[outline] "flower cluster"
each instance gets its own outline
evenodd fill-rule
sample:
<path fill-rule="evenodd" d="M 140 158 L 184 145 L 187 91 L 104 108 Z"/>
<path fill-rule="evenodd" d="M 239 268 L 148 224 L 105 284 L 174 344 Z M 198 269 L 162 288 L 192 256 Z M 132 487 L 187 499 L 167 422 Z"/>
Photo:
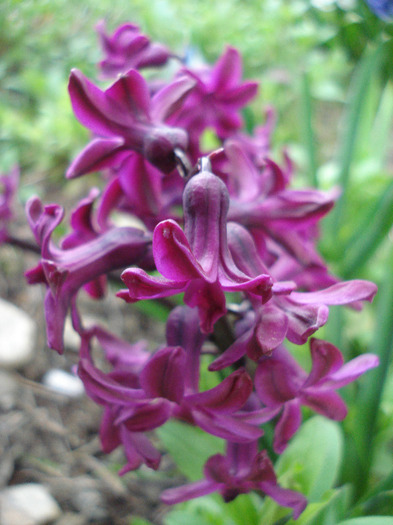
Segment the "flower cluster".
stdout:
<path fill-rule="evenodd" d="M 102 170 L 103 190 L 94 189 L 77 204 L 70 218 L 71 231 L 57 244 L 51 237 L 65 214 L 58 204 L 43 205 L 36 196 L 27 203 L 28 220 L 43 255 L 37 266 L 27 273 L 28 282 L 46 285 L 45 305 L 48 345 L 59 352 L 64 352 L 63 329 L 68 312 L 81 339 L 79 374 L 88 395 L 104 408 L 100 436 L 104 452 L 122 446 L 127 460 L 120 475 L 144 465 L 157 470 L 161 456 L 147 434 L 174 417 L 226 441 L 226 454 L 209 457 L 204 468 L 204 480 L 163 492 L 163 501 L 174 504 L 218 490 L 226 502 L 253 489 L 274 499 L 278 504 L 291 508 L 296 519 L 307 505 L 303 495 L 279 485 L 267 452 L 258 448 L 265 423 L 274 425 L 274 452 L 282 453 L 302 422 L 302 405 L 332 420 L 343 420 L 347 408 L 336 391 L 379 363 L 375 355 L 364 354 L 345 364 L 341 352 L 329 342 L 310 337 L 327 322 L 330 305 L 348 305 L 359 310 L 363 301 L 372 301 L 377 289 L 372 282 L 357 280 L 342 282 L 330 274 L 316 247 L 319 222 L 333 206 L 339 191 L 322 192 L 315 189 L 290 189 L 294 168 L 287 153 L 280 164 L 272 158 L 270 146 L 274 117 L 273 109 L 266 110 L 266 123 L 256 128 L 252 136 L 242 132 L 241 109 L 257 95 L 257 83 L 242 81 L 242 60 L 237 50 L 228 46 L 213 67 L 192 68 L 159 44 L 153 44 L 135 25 L 125 24 L 108 36 L 102 23 L 98 28 L 105 56 L 100 65 L 103 76 L 118 75 L 111 85 L 103 90 L 77 70 L 70 72 L 69 93 L 76 118 L 93 133 L 91 140 L 71 163 L 66 176 L 72 178 Z M 149 299 L 174 305 L 167 321 L 166 343 L 152 353 L 142 341 L 130 343 L 98 325 L 86 327 L 77 305 L 77 296 L 82 288 L 94 299 L 105 294 L 107 275 L 118 269 L 125 287 L 116 294 L 128 303 Z M 148 81 L 139 69 L 164 65 L 170 60 L 179 64 L 174 77 L 166 82 Z M 310 342 L 311 370 L 305 372 L 285 346 L 285 341 L 300 345 Z M 214 354 L 206 374 L 218 374 L 217 387 L 200 391 L 200 374 L 205 354 Z M 204 151 L 206 129 L 215 134 L 219 149 Z M 130 217 L 134 226 L 119 226 L 114 219 L 119 212 Z M 99 366 L 91 348 L 100 346 L 107 366 Z M 176 306 L 170 297 L 183 293 L 184 306 Z"/>

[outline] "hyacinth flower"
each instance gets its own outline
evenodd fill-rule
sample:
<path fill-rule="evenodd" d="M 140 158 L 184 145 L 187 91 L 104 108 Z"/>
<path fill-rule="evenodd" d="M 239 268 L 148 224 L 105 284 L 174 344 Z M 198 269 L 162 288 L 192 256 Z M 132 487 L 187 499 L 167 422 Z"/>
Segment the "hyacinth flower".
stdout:
<path fill-rule="evenodd" d="M 393 4 L 392 0 L 366 0 L 369 7 L 376 15 L 382 19 L 387 20 L 391 20 L 393 17 Z"/>
<path fill-rule="evenodd" d="M 8 174 L 1 174 L 0 177 L 0 244 L 6 241 L 8 237 L 8 224 L 14 215 L 13 210 L 13 203 L 19 184 L 19 169 L 16 165 Z"/>
<path fill-rule="evenodd" d="M 226 455 L 217 454 L 209 458 L 205 464 L 204 469 L 205 479 L 188 484 L 181 487 L 165 490 L 160 497 L 166 504 L 175 504 L 215 492 L 219 492 L 225 501 L 229 502 L 235 499 L 238 495 L 248 493 L 253 490 L 257 491 L 270 497 L 282 506 L 293 508 L 293 518 L 297 519 L 306 507 L 307 501 L 303 495 L 292 490 L 282 488 L 278 485 L 273 466 L 265 450 L 258 451 L 258 443 L 254 441 L 246 444 L 227 443 Z"/>
<path fill-rule="evenodd" d="M 241 224 L 251 232 L 260 249 L 264 251 L 266 261 L 270 255 L 273 261 L 283 250 L 303 266 L 325 266 L 315 247 L 315 229 L 317 224 L 332 208 L 339 194 L 337 188 L 327 192 L 312 189 L 298 190 L 287 188 L 290 178 L 291 165 L 283 169 L 266 156 L 263 166 L 257 166 L 240 140 L 230 139 L 224 145 L 227 162 L 225 167 L 231 199 L 228 220 Z"/>
<path fill-rule="evenodd" d="M 103 229 L 111 223 L 111 213 L 121 212 L 140 219 L 149 231 L 153 231 L 158 222 L 169 217 L 178 217 L 184 185 L 184 181 L 176 171 L 163 177 L 162 172 L 150 164 L 141 154 L 131 153 L 121 165 L 116 169 L 109 170 L 109 178 L 97 208 L 97 222 Z"/>
<path fill-rule="evenodd" d="M 275 427 L 274 450 L 278 453 L 282 453 L 286 447 L 288 442 L 298 429 L 302 421 L 301 406 L 306 406 L 326 417 L 338 421 L 343 420 L 347 413 L 346 405 L 336 392 L 336 390 L 354 381 L 364 373 L 378 365 L 378 356 L 371 354 L 364 354 L 344 364 L 343 356 L 335 346 L 325 341 L 312 338 L 310 344 L 312 367 L 309 375 L 303 370 L 284 347 L 277 348 L 271 357 L 261 361 L 256 371 L 254 383 L 257 394 L 268 410 L 273 416 L 282 413 Z M 271 409 L 276 410 L 276 414 L 272 413 Z"/>
<path fill-rule="evenodd" d="M 153 255 L 156 267 L 163 277 L 154 277 L 147 274 L 144 270 L 131 268 L 124 271 L 121 278 L 129 289 L 117 294 L 128 302 L 134 302 L 141 299 L 166 297 L 185 291 L 184 301 L 189 307 L 198 307 L 202 332 L 207 333 L 212 332 L 214 323 L 226 313 L 225 291 L 242 291 L 258 296 L 261 302 L 266 302 L 272 295 L 272 278 L 265 272 L 251 276 L 245 273 L 235 264 L 228 248 L 226 219 L 229 202 L 228 192 L 224 183 L 210 171 L 203 170 L 188 181 L 183 198 L 184 220 L 184 232 L 175 221 L 170 219 L 159 223 L 153 232 Z"/>
<path fill-rule="evenodd" d="M 91 172 L 110 167 L 119 167 L 134 152 L 140 153 L 152 164 L 165 173 L 172 171 L 176 166 L 176 149 L 186 151 L 188 143 L 186 130 L 169 126 L 164 123 L 182 105 L 184 100 L 195 86 L 195 81 L 188 77 L 182 76 L 160 90 L 151 98 L 148 84 L 136 70 L 129 70 L 104 91 L 98 88 L 78 70 L 72 70 L 69 82 L 69 92 L 73 110 L 80 123 L 97 135 L 76 158 L 67 171 L 67 177 L 71 178 Z"/>
<path fill-rule="evenodd" d="M 41 249 L 41 260 L 37 266 L 26 273 L 26 277 L 29 284 L 44 283 L 47 287 L 45 298 L 45 312 L 47 327 L 48 346 L 62 353 L 64 348 L 63 341 L 63 334 L 65 319 L 70 306 L 75 317 L 75 300 L 79 289 L 88 283 L 111 271 L 139 262 L 144 258 L 150 249 L 151 236 L 142 230 L 130 227 L 112 228 L 93 239 L 82 244 L 68 249 L 62 249 L 56 246 L 51 239 L 54 230 L 63 219 L 64 211 L 61 207 L 55 204 L 43 206 L 38 197 L 31 197 L 26 206 L 26 211 L 30 226 Z"/>
<path fill-rule="evenodd" d="M 152 43 L 148 37 L 141 33 L 140 29 L 137 25 L 129 23 L 122 24 L 110 36 L 106 31 L 105 21 L 101 20 L 96 26 L 100 41 L 105 57 L 99 64 L 102 75 L 106 78 L 113 78 L 120 74 L 124 73 L 131 69 L 139 69 L 150 67 L 163 66 L 173 54 L 164 45 L 157 43 Z"/>
<path fill-rule="evenodd" d="M 275 282 L 272 287 L 273 295 L 271 299 L 264 304 L 257 303 L 252 298 L 239 323 L 234 343 L 208 367 L 212 371 L 224 368 L 234 363 L 246 355 L 252 360 L 257 361 L 262 357 L 271 354 L 286 338 L 296 344 L 304 344 L 312 334 L 327 322 L 329 310 L 328 305 L 350 304 L 355 307 L 359 307 L 359 301 L 372 301 L 377 289 L 376 285 L 368 281 L 354 280 L 334 284 L 325 289 L 313 292 L 297 292 L 295 283 L 287 282 Z M 261 260 L 251 236 L 246 229 L 235 223 L 229 223 L 227 228 L 228 238 L 231 254 L 238 268 L 249 275 L 257 275 L 266 269 Z"/>
<path fill-rule="evenodd" d="M 243 121 L 239 111 L 257 95 L 258 83 L 248 81 L 242 83 L 242 60 L 240 54 L 235 48 L 228 46 L 217 62 L 213 67 L 205 67 L 198 71 L 187 69 L 181 69 L 181 75 L 186 75 L 196 82 L 195 88 L 180 109 L 171 117 L 170 122 L 174 125 L 182 127 L 188 130 L 190 135 L 191 147 L 194 153 L 199 153 L 199 137 L 206 128 L 210 127 L 215 130 L 219 138 L 223 140 L 241 128 Z"/>
<path fill-rule="evenodd" d="M 136 433 L 137 444 L 145 443 L 147 447 L 147 439 L 142 433 L 158 428 L 171 417 L 181 418 L 199 426 L 213 435 L 236 442 L 246 442 L 254 440 L 262 435 L 262 431 L 253 425 L 232 416 L 244 406 L 252 391 L 252 381 L 248 374 L 242 369 L 235 371 L 214 388 L 203 392 L 194 391 L 197 387 L 192 377 L 199 373 L 189 367 L 196 363 L 203 340 L 194 313 L 185 313 L 177 311 L 172 315 L 169 325 L 169 339 L 185 339 L 184 332 L 189 329 L 186 349 L 179 346 L 168 346 L 157 351 L 146 361 L 145 357 L 146 353 L 138 347 L 135 357 L 131 346 L 112 336 L 102 329 L 93 328 L 82 333 L 81 359 L 78 368 L 78 372 L 88 394 L 94 401 L 105 408 L 101 429 L 101 440 L 105 451 L 110 451 L 123 443 L 128 461 L 124 472 L 139 466 L 142 461 L 152 468 L 158 468 L 158 463 L 141 454 L 140 449 L 135 450 L 134 438 Z M 90 355 L 90 342 L 93 337 L 97 337 L 103 348 L 107 358 L 114 365 L 112 371 L 105 374 L 94 365 Z M 179 330 L 179 313 L 181 326 Z"/>

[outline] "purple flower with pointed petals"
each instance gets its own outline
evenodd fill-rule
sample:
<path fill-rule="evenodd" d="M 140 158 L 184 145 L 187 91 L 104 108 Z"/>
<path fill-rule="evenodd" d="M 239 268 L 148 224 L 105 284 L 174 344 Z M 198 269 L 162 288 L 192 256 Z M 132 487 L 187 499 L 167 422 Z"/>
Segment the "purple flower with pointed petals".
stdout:
<path fill-rule="evenodd" d="M 256 426 L 233 416 L 246 402 L 252 391 L 252 380 L 244 370 L 238 370 L 230 375 L 218 386 L 202 393 L 192 392 L 192 384 L 187 383 L 186 365 L 191 363 L 183 347 L 166 347 L 159 350 L 146 362 L 144 353 L 139 352 L 133 357 L 128 357 L 126 362 L 121 358 L 127 345 L 106 332 L 96 327 L 82 334 L 81 360 L 78 368 L 78 372 L 88 394 L 95 402 L 105 407 L 101 430 L 101 440 L 106 451 L 112 450 L 121 444 L 125 447 L 128 462 L 122 473 L 138 466 L 143 462 L 154 468 L 156 464 L 135 449 L 134 438 L 149 450 L 146 440 L 140 433 L 155 429 L 162 425 L 171 417 L 177 417 L 199 426 L 211 434 L 237 442 L 246 442 L 257 439 L 263 434 Z M 90 354 L 90 341 L 95 335 L 104 347 L 105 354 L 116 364 L 113 370 L 106 375 L 93 364 Z M 192 319 L 192 315 L 186 313 L 186 318 Z M 201 344 L 201 333 L 197 338 Z M 138 375 L 138 367 L 143 365 Z M 172 325 L 177 320 L 172 318 Z"/>
<path fill-rule="evenodd" d="M 209 370 L 213 371 L 221 369 L 234 363 L 245 355 L 255 361 L 266 355 L 270 355 L 286 338 L 296 344 L 304 344 L 313 333 L 327 322 L 329 310 L 327 305 L 348 304 L 357 307 L 360 301 L 372 300 L 377 290 L 376 285 L 368 281 L 354 280 L 346 282 L 337 283 L 323 290 L 312 292 L 297 292 L 295 283 L 287 282 L 274 282 L 272 288 L 272 298 L 265 304 L 256 303 L 252 298 L 249 307 L 245 312 L 238 331 L 236 340 L 229 348 L 209 366 Z M 228 245 L 234 261 L 238 268 L 248 275 L 255 276 L 266 270 L 257 252 L 252 238 L 246 229 L 235 223 L 229 223 L 227 228 L 228 236 Z"/>
<path fill-rule="evenodd" d="M 128 71 L 105 91 L 99 89 L 78 70 L 72 70 L 69 82 L 69 92 L 73 109 L 78 120 L 98 137 L 92 140 L 73 162 L 66 173 L 69 178 L 105 168 L 119 166 L 129 155 L 132 150 L 141 154 L 152 164 L 167 174 L 176 167 L 175 149 L 186 150 L 188 142 L 186 130 L 165 125 L 164 121 L 178 109 L 196 84 L 191 78 L 183 76 L 161 89 L 151 99 L 148 86 L 144 78 L 135 70 Z"/>
<path fill-rule="evenodd" d="M 275 429 L 274 448 L 277 453 L 281 453 L 286 447 L 288 442 L 300 426 L 301 420 L 301 405 L 307 406 L 318 413 L 333 420 L 341 420 L 345 418 L 347 413 L 346 405 L 335 391 L 355 380 L 368 370 L 378 366 L 378 356 L 371 354 L 364 354 L 344 364 L 341 352 L 333 345 L 325 341 L 312 338 L 310 344 L 312 363 L 311 373 L 307 374 L 283 347 L 277 348 L 271 357 L 261 361 L 258 366 L 255 377 L 255 388 L 258 395 L 269 411 L 276 409 L 272 416 L 282 413 Z"/>
<path fill-rule="evenodd" d="M 248 444 L 236 444 L 228 442 L 226 455 L 217 454 L 209 458 L 204 467 L 204 480 L 191 483 L 182 487 L 165 490 L 160 498 L 167 504 L 175 504 L 218 491 L 226 502 L 231 501 L 241 494 L 248 493 L 253 490 L 260 492 L 269 496 L 279 504 L 293 509 L 293 518 L 297 519 L 306 507 L 307 502 L 304 496 L 294 491 L 280 487 L 277 482 L 272 463 L 269 459 L 266 451 L 258 451 L 258 442 L 252 442 Z"/>
<path fill-rule="evenodd" d="M 182 107 L 171 119 L 172 123 L 189 130 L 191 141 L 194 145 L 193 150 L 198 151 L 199 136 L 206 127 L 214 127 L 220 139 L 224 139 L 242 126 L 242 120 L 240 113 L 240 109 L 256 96 L 258 87 L 257 82 L 242 82 L 242 61 L 239 52 L 234 48 L 228 46 L 213 68 L 207 67 L 198 72 L 187 69 L 180 71 L 196 81 L 196 86 Z"/>
<path fill-rule="evenodd" d="M 117 294 L 129 303 L 141 299 L 164 297 L 185 291 L 185 303 L 191 307 L 197 307 L 199 311 L 202 331 L 208 333 L 212 331 L 214 324 L 226 312 L 224 291 L 243 291 L 258 296 L 265 302 L 271 297 L 272 279 L 265 271 L 252 276 L 240 270 L 231 257 L 227 243 L 226 219 L 229 200 L 227 189 L 222 181 L 211 172 L 202 171 L 188 182 L 184 192 L 183 205 L 185 217 L 185 231 L 173 220 L 161 221 L 155 229 L 153 236 L 153 254 L 157 269 L 164 277 L 151 277 L 141 269 L 128 269 L 121 275 L 128 289 Z"/>
<path fill-rule="evenodd" d="M 52 233 L 62 220 L 64 213 L 62 208 L 55 204 L 43 206 L 38 197 L 33 197 L 27 202 L 26 211 L 30 226 L 41 249 L 42 258 L 38 265 L 26 273 L 29 284 L 44 283 L 47 287 L 45 299 L 45 309 L 48 345 L 59 352 L 63 353 L 63 332 L 66 315 L 70 307 L 74 310 L 75 297 L 81 287 L 90 282 L 111 271 L 136 263 L 145 257 L 151 243 L 150 235 L 142 230 L 135 228 L 115 228 L 108 230 L 82 245 L 67 249 L 61 249 L 55 246 L 51 239 Z"/>
<path fill-rule="evenodd" d="M 99 64 L 99 68 L 105 78 L 112 78 L 131 69 L 141 69 L 146 67 L 159 66 L 164 65 L 173 54 L 163 45 L 158 43 L 152 43 L 148 37 L 140 32 L 140 28 L 136 24 L 127 23 L 120 26 L 110 35 L 106 33 L 105 21 L 102 20 L 96 25 L 96 29 L 100 38 L 101 44 L 105 57 Z"/>

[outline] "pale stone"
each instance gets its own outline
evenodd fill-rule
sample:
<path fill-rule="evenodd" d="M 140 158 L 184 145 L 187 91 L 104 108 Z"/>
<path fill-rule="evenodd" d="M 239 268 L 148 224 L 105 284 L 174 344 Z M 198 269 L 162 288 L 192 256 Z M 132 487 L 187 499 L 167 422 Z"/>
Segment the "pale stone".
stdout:
<path fill-rule="evenodd" d="M 45 524 L 58 518 L 61 514 L 61 510 L 57 503 L 44 486 L 34 483 L 29 483 L 12 486 L 6 489 L 0 494 L 2 525 L 14 525 L 18 522 L 18 525 L 40 525 Z M 19 520 L 16 522 L 5 521 L 7 517 L 15 516 L 19 516 Z"/>
<path fill-rule="evenodd" d="M 52 369 L 47 371 L 43 377 L 42 382 L 45 386 L 58 393 L 71 397 L 78 397 L 84 395 L 84 387 L 82 382 L 78 376 L 69 373 L 61 369 Z"/>
<path fill-rule="evenodd" d="M 0 299 L 0 366 L 8 368 L 18 368 L 24 366 L 31 360 L 34 353 L 36 336 L 36 323 L 23 311 L 10 303 Z"/>

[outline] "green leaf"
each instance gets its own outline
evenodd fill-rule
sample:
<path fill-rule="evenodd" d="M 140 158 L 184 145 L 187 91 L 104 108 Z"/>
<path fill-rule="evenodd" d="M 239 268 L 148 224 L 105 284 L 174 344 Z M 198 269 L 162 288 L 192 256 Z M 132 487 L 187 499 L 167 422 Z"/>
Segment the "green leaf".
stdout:
<path fill-rule="evenodd" d="M 342 274 L 344 278 L 356 275 L 359 271 L 369 260 L 383 240 L 385 240 L 393 223 L 393 183 L 390 182 L 374 206 L 367 215 L 364 220 L 354 233 L 343 252 L 345 254 L 342 266 L 343 270 Z"/>
<path fill-rule="evenodd" d="M 310 502 L 319 502 L 326 491 L 332 488 L 337 478 L 341 464 L 343 444 L 342 432 L 338 424 L 320 416 L 316 416 L 305 422 L 278 460 L 275 469 L 278 477 L 290 481 L 290 487 L 304 493 Z"/>
<path fill-rule="evenodd" d="M 211 455 L 224 452 L 224 441 L 219 438 L 206 433 L 200 429 L 187 424 L 176 421 L 170 421 L 157 430 L 158 435 L 164 444 L 179 469 L 186 477 L 192 481 L 199 480 L 202 476 L 202 472 L 204 464 Z"/>
<path fill-rule="evenodd" d="M 352 475 L 357 491 L 357 497 L 364 493 L 369 481 L 373 455 L 373 448 L 375 444 L 375 432 L 378 413 L 384 387 L 393 353 L 393 275 L 392 271 L 393 263 L 393 248 L 386 264 L 386 273 L 385 280 L 379 288 L 376 318 L 378 323 L 373 340 L 372 352 L 378 356 L 380 362 L 377 368 L 368 372 L 362 381 L 359 393 L 357 397 L 357 407 L 352 434 L 356 448 L 357 456 L 353 456 L 350 466 L 347 462 L 346 468 L 353 471 Z"/>
<path fill-rule="evenodd" d="M 340 468 L 342 458 L 343 440 L 341 430 L 337 423 L 326 419 L 320 416 L 316 416 L 306 421 L 276 463 L 275 468 L 279 484 L 284 487 L 303 493 L 307 498 L 309 502 L 304 518 L 298 518 L 305 520 L 304 525 L 310 523 L 330 502 L 336 493 L 331 490 L 337 478 Z M 278 520 L 283 518 L 290 513 L 290 509 L 281 507 L 268 497 L 262 507 L 260 514 L 260 524 L 267 525 L 273 524 Z M 303 523 L 298 520 L 296 524 Z"/>
<path fill-rule="evenodd" d="M 151 522 L 142 518 L 136 517 L 137 518 L 132 518 L 130 522 L 130 525 L 153 525 Z"/>
<path fill-rule="evenodd" d="M 328 506 L 335 500 L 337 495 L 337 491 L 333 490 L 326 492 L 323 498 L 320 502 L 316 503 L 309 503 L 306 509 L 296 521 L 292 519 L 289 520 L 286 525 L 311 525 L 321 514 L 326 508 Z"/>
<path fill-rule="evenodd" d="M 210 520 L 207 520 L 191 511 L 183 510 L 185 511 L 179 510 L 175 510 L 167 515 L 164 520 L 165 525 L 214 525 L 214 522 Z"/>
<path fill-rule="evenodd" d="M 393 525 L 393 517 L 371 516 L 367 516 L 369 517 L 356 518 L 343 521 L 336 525 Z"/>
<path fill-rule="evenodd" d="M 337 235 L 337 230 L 341 222 L 346 205 L 346 199 L 349 182 L 351 168 L 354 158 L 358 135 L 363 114 L 366 106 L 365 102 L 369 94 L 371 84 L 370 79 L 374 78 L 376 72 L 380 66 L 382 58 L 385 52 L 385 47 L 383 44 L 369 52 L 365 53 L 360 61 L 354 76 L 350 92 L 350 98 L 344 118 L 345 126 L 343 135 L 341 138 L 341 148 L 339 154 L 339 183 L 342 189 L 342 195 L 330 217 L 330 235 L 331 239 L 336 239 Z"/>

